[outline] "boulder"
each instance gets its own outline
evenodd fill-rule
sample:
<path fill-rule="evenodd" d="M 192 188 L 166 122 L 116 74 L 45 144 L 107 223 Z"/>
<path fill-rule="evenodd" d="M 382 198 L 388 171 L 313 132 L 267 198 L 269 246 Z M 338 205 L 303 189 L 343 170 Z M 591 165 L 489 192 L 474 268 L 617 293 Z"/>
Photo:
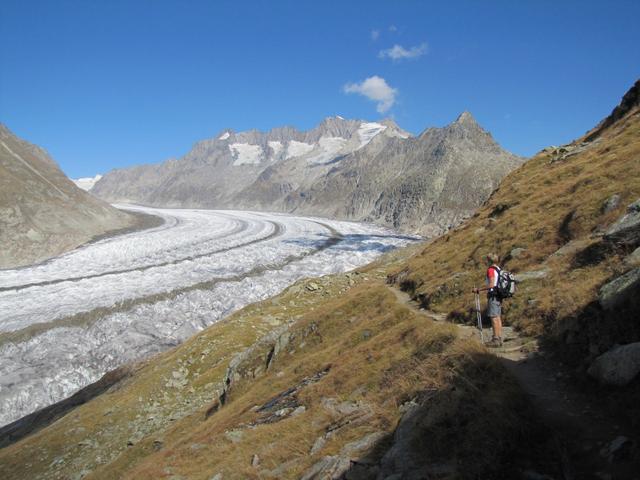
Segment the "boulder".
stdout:
<path fill-rule="evenodd" d="M 606 199 L 602 206 L 602 212 L 606 214 L 618 207 L 620 203 L 621 197 L 617 193 Z"/>
<path fill-rule="evenodd" d="M 545 269 L 540 270 L 531 271 L 515 274 L 516 282 L 523 282 L 531 280 L 539 280 L 543 279 L 547 277 L 549 273 L 549 271 Z"/>
<path fill-rule="evenodd" d="M 379 441 L 385 437 L 385 432 L 379 431 L 371 433 L 356 441 L 348 443 L 342 449 L 340 454 L 345 455 L 352 457 L 357 454 L 371 450 Z"/>
<path fill-rule="evenodd" d="M 600 288 L 598 296 L 598 301 L 602 308 L 606 310 L 610 310 L 621 304 L 628 299 L 640 292 L 640 268 L 635 268 L 609 282 Z"/>
<path fill-rule="evenodd" d="M 615 346 L 607 352 L 597 358 L 593 363 L 588 370 L 589 375 L 596 379 L 601 383 L 611 385 L 620 386 L 624 386 L 630 383 L 640 372 L 640 342 Z"/>
<path fill-rule="evenodd" d="M 630 254 L 624 259 L 624 263 L 629 266 L 632 267 L 636 267 L 640 266 L 640 247 L 638 247 Z"/>
<path fill-rule="evenodd" d="M 640 198 L 627 207 L 627 213 L 618 219 L 607 231 L 604 236 L 604 240 L 617 245 L 632 246 L 636 246 L 640 245 Z"/>

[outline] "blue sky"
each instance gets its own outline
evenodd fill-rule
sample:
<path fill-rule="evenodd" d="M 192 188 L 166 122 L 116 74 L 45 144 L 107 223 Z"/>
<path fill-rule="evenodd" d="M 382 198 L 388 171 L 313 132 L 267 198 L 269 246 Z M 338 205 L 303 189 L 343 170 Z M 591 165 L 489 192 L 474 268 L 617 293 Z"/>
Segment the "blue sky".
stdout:
<path fill-rule="evenodd" d="M 0 7 L 0 120 L 18 135 L 47 149 L 70 177 L 87 176 L 128 165 L 155 162 L 184 155 L 196 141 L 211 137 L 224 128 L 265 130 L 285 124 L 308 130 L 330 115 L 375 120 L 391 115 L 401 127 L 415 134 L 428 127 L 445 125 L 466 109 L 508 150 L 528 156 L 547 145 L 565 143 L 582 134 L 609 113 L 640 74 L 640 1 L 348 1 L 194 1 L 126 0 L 26 1 L 2 0 Z"/>

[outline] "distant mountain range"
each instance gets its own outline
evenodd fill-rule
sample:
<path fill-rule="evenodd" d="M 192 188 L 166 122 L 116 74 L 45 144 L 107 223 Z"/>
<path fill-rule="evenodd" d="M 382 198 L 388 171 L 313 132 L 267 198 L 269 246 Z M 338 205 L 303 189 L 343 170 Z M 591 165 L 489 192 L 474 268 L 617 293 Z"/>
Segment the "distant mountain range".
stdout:
<path fill-rule="evenodd" d="M 77 188 L 62 172 L 46 151 L 17 137 L 5 126 L 0 123 L 0 246 L 0 268 L 9 268 L 40 261 L 75 247 L 109 231 L 126 228 L 136 223 L 135 217 L 119 210 Z"/>
<path fill-rule="evenodd" d="M 237 133 L 226 129 L 213 138 L 199 142 L 181 159 L 111 171 L 99 180 L 90 192 L 109 202 L 128 202 L 153 206 L 261 210 L 325 216 L 334 218 L 367 221 L 426 235 L 435 235 L 460 222 L 482 204 L 506 174 L 525 160 L 502 149 L 488 133 L 480 127 L 470 113 L 464 112 L 456 121 L 443 128 L 430 128 L 414 137 L 389 119 L 379 122 L 372 122 L 331 117 L 324 120 L 314 129 L 304 132 L 291 127 L 275 128 L 266 133 L 255 130 Z"/>

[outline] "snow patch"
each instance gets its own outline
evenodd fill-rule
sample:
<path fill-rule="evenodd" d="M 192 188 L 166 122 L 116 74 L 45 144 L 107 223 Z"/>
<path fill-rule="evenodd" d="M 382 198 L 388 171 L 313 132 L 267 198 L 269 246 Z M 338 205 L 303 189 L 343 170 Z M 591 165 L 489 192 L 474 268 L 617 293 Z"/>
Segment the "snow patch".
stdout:
<path fill-rule="evenodd" d="M 273 156 L 275 157 L 279 155 L 282 151 L 284 147 L 282 143 L 279 141 L 270 141 L 269 140 L 268 145 L 273 151 Z"/>
<path fill-rule="evenodd" d="M 72 179 L 75 185 L 83 190 L 88 191 L 102 178 L 102 175 L 98 174 L 93 177 L 84 177 L 76 179 Z"/>
<path fill-rule="evenodd" d="M 322 137 L 319 141 L 320 152 L 308 159 L 309 163 L 318 164 L 326 163 L 332 160 L 338 156 L 348 141 L 346 139 L 339 137 Z"/>
<path fill-rule="evenodd" d="M 289 142 L 287 149 L 287 153 L 285 158 L 289 158 L 301 156 L 306 154 L 312 151 L 315 147 L 314 145 L 302 142 L 297 141 L 293 140 Z"/>
<path fill-rule="evenodd" d="M 230 137 L 230 133 L 229 132 L 225 132 L 225 133 L 221 135 L 218 139 L 221 140 L 225 140 L 229 138 Z"/>
<path fill-rule="evenodd" d="M 233 155 L 235 160 L 233 164 L 236 166 L 246 164 L 260 164 L 263 153 L 262 146 L 240 143 L 229 144 L 229 148 Z"/>
<path fill-rule="evenodd" d="M 358 148 L 359 149 L 363 147 L 369 143 L 375 136 L 383 131 L 387 128 L 386 126 L 378 123 L 372 122 L 367 123 L 362 123 L 358 129 L 357 132 L 361 142 Z"/>

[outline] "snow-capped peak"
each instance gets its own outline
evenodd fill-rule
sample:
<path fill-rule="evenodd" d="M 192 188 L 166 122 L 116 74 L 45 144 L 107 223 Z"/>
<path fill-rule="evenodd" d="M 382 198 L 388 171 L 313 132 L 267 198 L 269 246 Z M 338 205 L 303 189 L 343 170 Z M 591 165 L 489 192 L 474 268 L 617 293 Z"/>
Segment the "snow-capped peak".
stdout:
<path fill-rule="evenodd" d="M 226 131 L 217 139 L 220 140 L 225 140 L 229 138 L 230 137 L 230 133 L 227 131 Z"/>

